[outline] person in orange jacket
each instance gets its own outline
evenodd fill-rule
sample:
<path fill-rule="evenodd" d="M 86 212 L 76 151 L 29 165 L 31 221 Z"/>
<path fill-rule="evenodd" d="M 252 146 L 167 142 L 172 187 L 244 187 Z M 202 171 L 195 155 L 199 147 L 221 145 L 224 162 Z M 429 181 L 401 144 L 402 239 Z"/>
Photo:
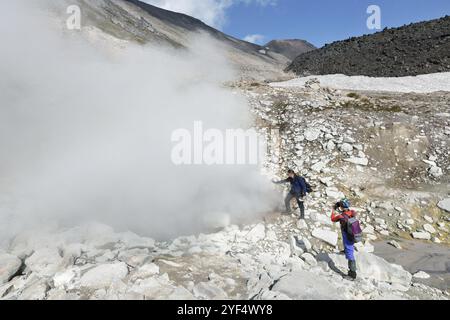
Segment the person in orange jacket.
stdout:
<path fill-rule="evenodd" d="M 347 223 L 348 219 L 356 216 L 356 212 L 350 209 L 350 203 L 348 199 L 344 199 L 334 205 L 331 217 L 332 222 L 340 222 L 344 247 L 345 256 L 348 261 L 348 265 L 349 269 L 348 276 L 352 279 L 357 279 L 357 268 L 356 261 L 354 253 L 354 242 L 351 238 L 347 233 Z"/>

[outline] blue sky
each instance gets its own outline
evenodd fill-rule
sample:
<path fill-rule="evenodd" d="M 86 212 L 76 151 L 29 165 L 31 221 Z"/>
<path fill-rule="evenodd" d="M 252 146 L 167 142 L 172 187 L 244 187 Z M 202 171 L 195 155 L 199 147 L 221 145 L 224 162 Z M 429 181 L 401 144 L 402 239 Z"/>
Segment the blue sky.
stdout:
<path fill-rule="evenodd" d="M 226 13 L 226 20 L 221 29 L 226 33 L 241 39 L 249 35 L 257 34 L 264 36 L 263 43 L 273 39 L 299 38 L 307 40 L 317 46 L 322 46 L 326 43 L 374 32 L 368 29 L 366 23 L 369 14 L 366 13 L 368 6 L 374 4 L 380 6 L 382 27 L 396 27 L 409 23 L 437 18 L 450 14 L 450 0 L 325 0 L 277 0 L 277 4 L 263 6 L 255 2 L 246 3 L 242 2 L 229 7 Z"/>

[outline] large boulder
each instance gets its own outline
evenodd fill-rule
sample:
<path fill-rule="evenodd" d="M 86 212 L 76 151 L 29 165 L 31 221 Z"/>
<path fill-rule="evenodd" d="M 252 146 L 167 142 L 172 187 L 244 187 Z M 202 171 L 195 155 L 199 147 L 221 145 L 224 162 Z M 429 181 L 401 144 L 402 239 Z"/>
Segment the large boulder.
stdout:
<path fill-rule="evenodd" d="M 324 229 L 319 228 L 314 230 L 313 229 L 312 235 L 313 237 L 321 240 L 333 246 L 336 246 L 338 241 L 338 235 L 336 232 Z"/>
<path fill-rule="evenodd" d="M 47 292 L 50 288 L 48 284 L 45 280 L 39 280 L 30 285 L 30 286 L 26 287 L 18 297 L 18 300 L 44 300 L 46 297 Z"/>
<path fill-rule="evenodd" d="M 90 270 L 84 274 L 81 278 L 80 283 L 81 287 L 85 287 L 91 289 L 102 289 L 110 287 L 112 283 L 116 281 L 120 281 L 126 277 L 128 273 L 128 269 L 126 264 L 122 262 L 118 263 L 112 264 L 106 264 L 100 265 Z"/>
<path fill-rule="evenodd" d="M 413 231 L 412 236 L 414 239 L 425 240 L 431 240 L 431 234 L 427 232 L 414 232 Z"/>
<path fill-rule="evenodd" d="M 358 269 L 358 276 L 367 279 L 372 279 L 378 281 L 401 285 L 401 286 L 410 287 L 412 276 L 409 272 L 405 270 L 399 265 L 391 264 L 385 260 L 371 253 L 359 252 L 361 253 L 356 253 L 356 257 Z M 344 255 L 331 254 L 327 256 L 329 259 L 328 261 L 332 269 L 336 267 L 340 269 L 340 271 L 345 272 L 348 270 L 348 262 Z"/>
<path fill-rule="evenodd" d="M 294 300 L 329 300 L 340 299 L 341 297 L 339 290 L 330 282 L 316 274 L 311 272 L 301 271 L 295 271 L 280 279 L 273 287 L 272 291 L 278 292 L 283 294 Z"/>
<path fill-rule="evenodd" d="M 9 281 L 11 277 L 15 275 L 20 268 L 22 264 L 21 260 L 15 256 L 8 254 L 1 254 L 0 257 L 0 285 L 1 285 Z"/>
<path fill-rule="evenodd" d="M 259 224 L 254 227 L 246 234 L 245 238 L 249 241 L 253 242 L 257 242 L 264 239 L 266 235 L 265 231 L 265 227 L 263 224 Z"/>
<path fill-rule="evenodd" d="M 52 277 L 61 269 L 65 267 L 65 262 L 63 258 L 60 254 L 57 248 L 44 248 L 36 251 L 28 258 L 25 261 L 26 266 L 33 272 L 42 277 Z"/>

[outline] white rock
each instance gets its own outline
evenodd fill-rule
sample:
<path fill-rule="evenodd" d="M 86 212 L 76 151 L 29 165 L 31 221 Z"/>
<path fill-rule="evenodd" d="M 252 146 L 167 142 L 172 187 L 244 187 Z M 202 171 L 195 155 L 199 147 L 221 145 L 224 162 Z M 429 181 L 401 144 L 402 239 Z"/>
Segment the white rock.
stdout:
<path fill-rule="evenodd" d="M 295 236 L 291 236 L 290 239 L 290 243 L 291 251 L 292 255 L 301 256 L 304 252 L 304 250 L 299 246 L 297 238 Z"/>
<path fill-rule="evenodd" d="M 327 300 L 342 299 L 342 294 L 333 283 L 314 273 L 303 271 L 297 271 L 289 274 L 282 278 L 273 286 L 272 291 L 281 293 L 295 300 Z"/>
<path fill-rule="evenodd" d="M 81 278 L 80 283 L 81 287 L 86 287 L 92 289 L 97 289 L 108 288 L 113 282 L 121 280 L 125 278 L 128 273 L 128 269 L 126 264 L 122 262 L 118 263 L 112 264 L 104 264 L 96 267 L 90 270 L 84 274 Z"/>
<path fill-rule="evenodd" d="M 424 160 L 422 161 L 432 167 L 436 167 L 438 165 L 433 161 L 428 160 Z"/>
<path fill-rule="evenodd" d="M 369 164 L 369 160 L 366 158 L 350 157 L 352 158 L 344 159 L 344 161 L 352 163 L 357 165 L 366 166 Z"/>
<path fill-rule="evenodd" d="M 201 298 L 209 300 L 222 300 L 227 299 L 227 293 L 221 288 L 214 284 L 210 282 L 202 282 L 194 286 L 193 292 L 195 296 Z"/>
<path fill-rule="evenodd" d="M 343 152 L 349 152 L 353 151 L 353 147 L 352 145 L 348 143 L 345 143 L 340 146 L 340 150 Z"/>
<path fill-rule="evenodd" d="M 431 225 L 429 224 L 425 224 L 423 227 L 425 231 L 431 234 L 437 233 L 436 232 L 435 228 Z"/>
<path fill-rule="evenodd" d="M 336 232 L 319 228 L 314 230 L 313 229 L 312 236 L 325 242 L 333 246 L 336 246 L 337 244 L 338 239 L 338 235 Z"/>
<path fill-rule="evenodd" d="M 439 244 L 443 242 L 438 238 L 436 237 L 433 237 L 432 240 L 433 242 Z"/>
<path fill-rule="evenodd" d="M 1 285 L 9 281 L 10 278 L 15 275 L 20 268 L 22 264 L 21 260 L 15 256 L 8 254 L 0 254 L 0 285 Z"/>
<path fill-rule="evenodd" d="M 435 166 L 430 168 L 429 167 L 428 172 L 432 177 L 437 178 L 441 177 L 443 174 L 443 170 L 439 167 Z"/>
<path fill-rule="evenodd" d="M 387 201 L 383 202 L 381 202 L 376 205 L 376 207 L 381 209 L 388 210 L 394 210 L 394 207 L 392 203 Z"/>
<path fill-rule="evenodd" d="M 134 272 L 132 278 L 135 279 L 139 279 L 137 278 L 143 279 L 151 277 L 155 275 L 159 274 L 159 268 L 156 264 L 152 263 L 148 263 L 150 264 L 146 264 L 141 267 Z"/>
<path fill-rule="evenodd" d="M 308 226 L 305 220 L 302 219 L 298 221 L 297 224 L 297 228 L 301 230 L 306 229 L 308 229 Z"/>
<path fill-rule="evenodd" d="M 276 232 L 272 230 L 268 230 L 267 232 L 266 230 L 266 239 L 270 241 L 277 241 L 278 239 Z"/>
<path fill-rule="evenodd" d="M 24 289 L 23 291 L 18 298 L 18 300 L 44 300 L 46 296 L 46 294 L 49 288 L 49 285 L 43 280 L 34 283 L 30 286 Z"/>
<path fill-rule="evenodd" d="M 144 295 L 145 299 L 153 300 L 162 299 L 173 292 L 174 288 L 169 282 L 167 274 L 161 276 L 148 278 L 141 280 L 138 279 L 132 286 L 129 290 L 129 292 L 135 292 L 133 293 Z"/>
<path fill-rule="evenodd" d="M 320 182 L 328 187 L 332 187 L 334 183 L 332 177 L 326 177 L 328 178 L 322 177 L 318 179 L 320 180 Z"/>
<path fill-rule="evenodd" d="M 64 261 L 59 252 L 56 248 L 42 248 L 44 249 L 39 249 L 33 253 L 33 255 L 25 260 L 26 266 L 33 272 L 43 277 L 50 277 L 54 276 L 59 269 L 64 268 Z"/>
<path fill-rule="evenodd" d="M 195 300 L 195 298 L 186 288 L 182 287 L 178 287 L 174 289 L 172 293 L 171 293 L 165 297 L 164 298 L 168 300 L 178 301 L 191 300 Z"/>
<path fill-rule="evenodd" d="M 321 133 L 320 129 L 312 127 L 311 128 L 307 128 L 304 133 L 305 139 L 308 141 L 312 142 L 318 139 L 321 134 Z"/>
<path fill-rule="evenodd" d="M 435 223 L 434 222 L 433 218 L 427 215 L 425 215 L 424 218 L 427 222 L 431 223 Z"/>
<path fill-rule="evenodd" d="M 53 289 L 47 292 L 46 300 L 53 301 L 68 301 L 79 300 L 80 296 L 76 293 L 69 293 L 65 291 L 67 290 L 61 289 Z"/>
<path fill-rule="evenodd" d="M 319 213 L 315 211 L 310 210 L 310 219 L 315 222 L 318 222 L 325 225 L 331 225 L 333 224 L 330 217 L 324 214 Z"/>
<path fill-rule="evenodd" d="M 373 226 L 371 225 L 365 225 L 367 226 L 363 229 L 363 233 L 368 234 L 374 234 L 375 231 Z"/>
<path fill-rule="evenodd" d="M 448 199 L 445 199 L 439 202 L 438 205 L 439 208 L 445 211 L 450 212 L 450 198 L 446 198 Z"/>
<path fill-rule="evenodd" d="M 55 288 L 64 288 L 71 289 L 71 285 L 73 281 L 76 277 L 80 275 L 80 271 L 79 268 L 74 267 L 76 268 L 70 268 L 61 272 L 56 273 L 54 277 L 53 276 L 53 281 Z"/>
<path fill-rule="evenodd" d="M 343 193 L 336 188 L 334 187 L 328 187 L 330 188 L 326 188 L 325 192 L 327 196 L 333 199 L 341 199 L 345 196 L 344 193 Z"/>
<path fill-rule="evenodd" d="M 142 265 L 150 259 L 150 257 L 148 249 L 129 249 L 131 250 L 121 251 L 118 257 L 119 260 L 124 262 L 128 265 L 133 267 L 137 267 Z"/>
<path fill-rule="evenodd" d="M 394 240 L 392 240 L 387 243 L 394 247 L 400 250 L 402 249 L 401 245 L 396 241 Z"/>
<path fill-rule="evenodd" d="M 431 234 L 427 232 L 413 232 L 412 235 L 413 238 L 423 240 L 431 240 Z"/>
<path fill-rule="evenodd" d="M 301 255 L 301 257 L 305 262 L 311 266 L 315 266 L 317 265 L 317 261 L 312 254 L 309 253 L 305 253 Z"/>
<path fill-rule="evenodd" d="M 262 224 L 258 224 L 249 231 L 245 236 L 246 239 L 253 242 L 257 242 L 264 239 L 266 235 L 265 232 L 265 226 Z"/>
<path fill-rule="evenodd" d="M 423 271 L 420 271 L 416 273 L 412 276 L 415 278 L 420 279 L 429 279 L 430 277 L 430 275 Z"/>
<path fill-rule="evenodd" d="M 334 151 L 335 147 L 336 147 L 335 143 L 331 140 L 329 140 L 326 145 L 326 150 L 330 152 Z"/>
<path fill-rule="evenodd" d="M 311 170 L 315 171 L 316 172 L 321 172 L 322 169 L 326 167 L 327 163 L 328 162 L 322 161 L 320 161 L 311 166 Z"/>
<path fill-rule="evenodd" d="M 300 246 L 302 247 L 303 246 L 305 251 L 310 251 L 312 248 L 312 246 L 310 242 L 307 238 L 304 237 L 300 242 Z"/>

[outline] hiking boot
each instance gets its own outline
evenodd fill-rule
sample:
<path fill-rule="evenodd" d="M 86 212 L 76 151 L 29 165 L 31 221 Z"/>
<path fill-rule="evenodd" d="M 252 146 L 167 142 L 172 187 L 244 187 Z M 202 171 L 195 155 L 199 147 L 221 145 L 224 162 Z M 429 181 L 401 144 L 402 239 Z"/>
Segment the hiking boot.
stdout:
<path fill-rule="evenodd" d="M 357 278 L 357 268 L 356 261 L 350 261 L 348 262 L 349 268 L 348 276 L 354 280 Z"/>
<path fill-rule="evenodd" d="M 357 279 L 357 273 L 354 271 L 349 271 L 348 276 L 350 279 L 355 280 Z"/>

